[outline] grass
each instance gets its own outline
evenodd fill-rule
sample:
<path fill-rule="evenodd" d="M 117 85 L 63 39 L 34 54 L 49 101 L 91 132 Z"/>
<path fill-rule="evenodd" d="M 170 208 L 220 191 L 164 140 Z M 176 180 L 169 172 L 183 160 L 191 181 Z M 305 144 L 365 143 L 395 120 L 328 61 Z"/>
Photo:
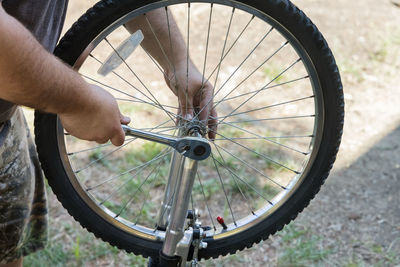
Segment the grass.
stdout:
<path fill-rule="evenodd" d="M 111 162 L 107 156 L 106 158 L 100 149 L 97 149 L 95 150 L 89 154 L 89 161 L 91 162 L 96 161 L 96 164 L 100 164 L 107 168 L 111 170 L 114 170 L 114 166 L 112 162 Z"/>
<path fill-rule="evenodd" d="M 74 222 L 73 225 L 69 224 L 65 224 L 62 230 L 66 232 L 63 236 L 65 240 L 58 239 L 56 240 L 50 240 L 46 248 L 30 255 L 24 258 L 24 266 L 26 267 L 81 266 L 145 266 L 147 260 L 142 257 L 126 253 L 96 238 L 91 234 L 85 231 Z M 50 232 L 51 237 L 58 236 L 54 233 L 59 229 L 56 229 L 57 225 L 51 225 Z"/>
<path fill-rule="evenodd" d="M 145 142 L 143 145 L 127 152 L 124 154 L 123 163 L 120 163 L 124 166 L 131 166 L 129 167 L 147 162 L 151 160 L 159 154 L 165 147 L 166 146 L 153 142 Z"/>
<path fill-rule="evenodd" d="M 277 83 L 283 82 L 285 79 L 285 74 L 281 75 L 279 74 L 281 74 L 283 70 L 274 65 L 269 65 L 268 67 L 264 67 L 263 70 L 264 74 L 268 79 L 273 80 Z M 280 75 L 279 77 L 277 76 Z"/>
<path fill-rule="evenodd" d="M 290 162 L 290 156 L 285 154 L 279 146 L 273 145 L 266 145 L 265 142 L 261 141 L 258 145 L 255 145 L 255 149 L 253 150 L 257 153 L 251 153 L 250 156 L 254 159 L 258 160 L 262 160 L 264 165 L 263 168 L 276 171 L 282 168 L 283 167 L 278 164 L 289 167 L 293 167 L 291 163 Z"/>
<path fill-rule="evenodd" d="M 207 179 L 202 179 L 200 184 L 197 179 L 193 187 L 193 191 L 194 195 L 201 195 L 203 194 L 202 189 L 204 192 L 204 194 L 207 200 L 211 198 L 213 195 L 221 190 L 220 187 L 220 182 L 217 177 L 213 178 Z"/>
<path fill-rule="evenodd" d="M 298 226 L 293 223 L 285 227 L 283 231 L 279 233 L 284 250 L 282 252 L 279 256 L 278 261 L 278 266 L 309 266 L 316 265 L 323 266 L 322 262 L 332 253 L 332 251 L 321 247 L 321 237 L 314 234 L 308 229 L 304 227 Z"/>
<path fill-rule="evenodd" d="M 213 260 L 214 261 L 204 261 L 200 263 L 200 266 L 215 267 L 223 267 L 230 266 L 233 264 L 237 265 L 239 263 L 243 265 L 241 266 L 246 266 L 246 260 L 242 257 L 239 255 L 235 254 L 227 257 L 222 258 Z"/>
<path fill-rule="evenodd" d="M 50 243 L 45 249 L 32 254 L 24 258 L 24 266 L 28 267 L 43 266 L 65 266 L 67 262 L 74 261 L 73 255 L 70 251 L 66 251 L 61 243 Z"/>
<path fill-rule="evenodd" d="M 371 267 L 369 266 L 378 267 L 395 266 L 399 266 L 400 262 L 400 254 L 396 251 L 390 246 L 387 248 L 379 244 L 367 244 L 362 248 L 366 250 L 362 253 L 356 253 L 353 255 L 353 259 L 348 261 L 343 264 L 343 267 Z M 368 254 L 368 257 L 366 258 L 363 257 L 362 254 Z"/>
<path fill-rule="evenodd" d="M 217 138 L 236 138 L 243 137 L 245 134 L 245 132 L 241 130 L 234 127 L 228 126 L 225 127 L 223 126 L 218 129 L 218 134 L 221 135 Z"/>

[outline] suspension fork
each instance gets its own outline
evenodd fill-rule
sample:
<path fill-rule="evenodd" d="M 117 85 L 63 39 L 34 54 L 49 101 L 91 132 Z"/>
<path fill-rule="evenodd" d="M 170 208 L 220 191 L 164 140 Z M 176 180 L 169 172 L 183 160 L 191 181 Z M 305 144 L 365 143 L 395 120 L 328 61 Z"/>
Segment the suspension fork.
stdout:
<path fill-rule="evenodd" d="M 162 249 L 160 253 L 160 266 L 169 266 L 169 262 L 173 266 L 185 266 L 190 247 L 192 242 L 193 234 L 193 229 L 189 229 L 185 231 L 185 224 L 187 217 L 188 209 L 193 186 L 198 166 L 198 161 L 188 158 L 175 150 L 172 159 L 168 182 L 159 214 L 158 229 L 162 230 L 166 230 L 165 238 Z"/>
<path fill-rule="evenodd" d="M 175 257 L 178 250 L 178 244 L 184 237 L 184 230 L 192 190 L 197 170 L 198 162 L 194 160 L 184 157 L 182 157 L 180 163 L 182 164 L 175 164 L 176 167 L 179 167 L 179 174 L 176 180 L 175 188 L 175 192 L 172 193 L 173 199 L 171 207 L 168 225 L 166 231 L 165 240 L 162 249 L 162 255 L 169 257 Z M 187 252 L 186 255 L 180 255 L 182 263 L 185 264 L 187 255 Z M 186 236 L 189 243 L 187 247 L 188 249 L 190 246 L 192 236 Z"/>

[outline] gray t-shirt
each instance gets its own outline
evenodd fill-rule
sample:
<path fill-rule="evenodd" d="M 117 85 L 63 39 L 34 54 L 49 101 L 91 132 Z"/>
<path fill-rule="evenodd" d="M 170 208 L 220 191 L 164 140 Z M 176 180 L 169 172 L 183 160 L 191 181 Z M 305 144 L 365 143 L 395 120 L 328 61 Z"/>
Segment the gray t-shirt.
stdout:
<path fill-rule="evenodd" d="M 0 0 L 0 4 L 2 4 L 7 13 L 11 15 L 21 22 L 26 28 L 30 30 L 37 39 L 49 52 L 53 52 L 61 33 L 66 13 L 68 2 L 68 0 Z M 14 111 L 16 106 L 15 105 L 4 100 L 0 99 L 0 123 L 9 119 Z"/>

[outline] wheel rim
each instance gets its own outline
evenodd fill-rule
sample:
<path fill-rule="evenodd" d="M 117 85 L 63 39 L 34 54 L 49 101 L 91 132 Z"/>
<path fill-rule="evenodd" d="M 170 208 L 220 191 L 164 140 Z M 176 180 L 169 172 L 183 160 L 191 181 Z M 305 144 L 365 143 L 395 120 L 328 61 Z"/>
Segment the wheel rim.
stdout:
<path fill-rule="evenodd" d="M 212 19 L 211 10 L 215 16 L 218 10 L 222 13 L 219 18 L 227 23 L 219 27 L 229 33 L 215 46 L 215 53 L 210 49 L 204 58 L 195 60 L 198 66 L 212 81 L 217 80 L 215 88 L 219 95 L 215 102 L 220 119 L 219 132 L 213 146 L 213 154 L 209 162 L 202 162 L 194 189 L 193 202 L 204 202 L 196 206 L 204 213 L 203 225 L 208 224 L 213 229 L 206 231 L 207 236 L 216 239 L 227 237 L 251 228 L 273 214 L 296 190 L 309 172 L 321 142 L 323 123 L 323 102 L 320 87 L 313 64 L 296 39 L 281 25 L 266 15 L 238 2 L 219 1 L 192 3 L 191 7 L 181 1 L 168 1 L 168 8 L 177 19 L 182 10 L 191 10 L 190 20 L 193 24 L 195 11 L 202 10 L 195 16 L 202 16 L 202 11 Z M 160 177 L 166 180 L 164 166 L 168 164 L 170 152 L 161 147 L 150 145 L 146 142 L 127 140 L 128 144 L 121 148 L 112 148 L 108 145 L 100 146 L 77 140 L 67 135 L 59 123 L 58 130 L 58 143 L 63 164 L 70 181 L 84 201 L 105 220 L 117 227 L 135 235 L 150 240 L 163 239 L 164 233 L 153 228 L 151 218 L 154 214 L 153 207 L 147 208 L 149 200 L 155 205 L 161 201 L 152 195 L 162 195 L 163 187 Z M 169 104 L 160 109 L 156 107 L 157 102 L 150 103 L 151 94 L 147 93 L 148 100 L 143 102 L 146 89 L 153 93 L 160 87 L 160 76 L 155 82 L 143 69 L 125 73 L 118 69 L 104 78 L 99 77 L 95 72 L 105 58 L 120 42 L 121 25 L 132 18 L 157 8 L 164 7 L 165 2 L 151 4 L 127 14 L 101 32 L 86 48 L 74 65 L 89 82 L 97 83 L 116 94 L 123 112 L 131 111 L 135 122 L 135 116 L 152 113 L 151 117 L 164 115 L 165 120 L 145 119 L 153 125 L 135 126 L 142 129 L 150 130 L 158 125 L 156 130 L 168 134 L 174 134 L 170 117 L 177 107 Z M 239 55 L 236 64 L 228 57 L 237 54 L 240 48 L 250 51 L 257 46 L 244 64 L 240 65 L 246 57 L 246 53 Z M 264 29 L 263 34 L 250 33 L 246 43 L 240 42 L 252 25 L 256 23 L 256 29 Z M 148 181 L 152 188 L 143 195 L 146 201 L 141 201 L 136 205 L 138 194 Z M 217 216 L 223 216 L 228 223 L 228 231 L 224 231 L 215 220 Z M 162 73 L 143 51 L 139 51 L 147 64 L 153 64 L 154 69 L 161 77 Z M 169 96 L 155 95 L 161 104 L 172 103 L 171 92 Z M 136 71 L 144 73 L 142 81 L 133 81 Z M 233 17 L 239 17 L 240 25 L 228 26 Z M 203 36 L 202 43 L 209 48 L 212 38 Z M 208 19 L 202 25 L 195 24 L 200 32 L 210 24 Z M 222 78 L 214 72 L 222 57 L 223 59 L 218 72 L 224 74 Z M 258 112 L 274 108 L 279 109 L 262 116 Z M 139 221 L 146 208 L 148 223 Z M 115 168 L 116 163 L 127 158 L 126 165 Z M 264 60 L 270 58 L 266 64 L 254 63 L 260 57 Z M 265 44 L 275 44 L 275 49 L 267 51 Z M 283 59 L 289 59 L 289 51 L 294 56 L 293 60 L 282 63 Z M 128 96 L 134 100 L 133 104 L 126 106 Z M 157 178 L 151 177 L 161 169 L 163 173 Z M 266 21 L 272 26 L 262 27 L 258 26 Z M 131 87 L 142 87 L 142 94 Z M 254 96 L 244 105 L 237 109 L 250 96 Z M 129 94 L 115 93 L 116 89 Z M 293 128 L 305 131 L 298 134 Z M 115 196 L 124 193 L 128 198 Z M 146 81 L 152 81 L 151 86 L 145 85 Z M 240 69 L 248 66 L 247 73 Z M 144 155 L 144 160 L 134 161 Z M 259 67 L 253 74 L 254 66 Z M 259 78 L 264 73 L 266 79 Z M 227 35 L 231 42 L 225 41 Z M 245 207 L 244 211 L 236 206 Z M 301 159 L 295 154 L 303 155 Z M 167 86 L 161 86 L 167 91 Z"/>

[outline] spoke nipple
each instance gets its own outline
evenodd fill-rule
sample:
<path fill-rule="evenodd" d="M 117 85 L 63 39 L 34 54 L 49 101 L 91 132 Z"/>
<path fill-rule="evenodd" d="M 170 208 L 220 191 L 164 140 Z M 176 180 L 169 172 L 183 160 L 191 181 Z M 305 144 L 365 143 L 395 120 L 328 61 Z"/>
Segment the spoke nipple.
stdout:
<path fill-rule="evenodd" d="M 225 230 L 228 228 L 224 221 L 224 219 L 222 217 L 218 216 L 217 219 L 218 222 L 223 228 Z"/>

